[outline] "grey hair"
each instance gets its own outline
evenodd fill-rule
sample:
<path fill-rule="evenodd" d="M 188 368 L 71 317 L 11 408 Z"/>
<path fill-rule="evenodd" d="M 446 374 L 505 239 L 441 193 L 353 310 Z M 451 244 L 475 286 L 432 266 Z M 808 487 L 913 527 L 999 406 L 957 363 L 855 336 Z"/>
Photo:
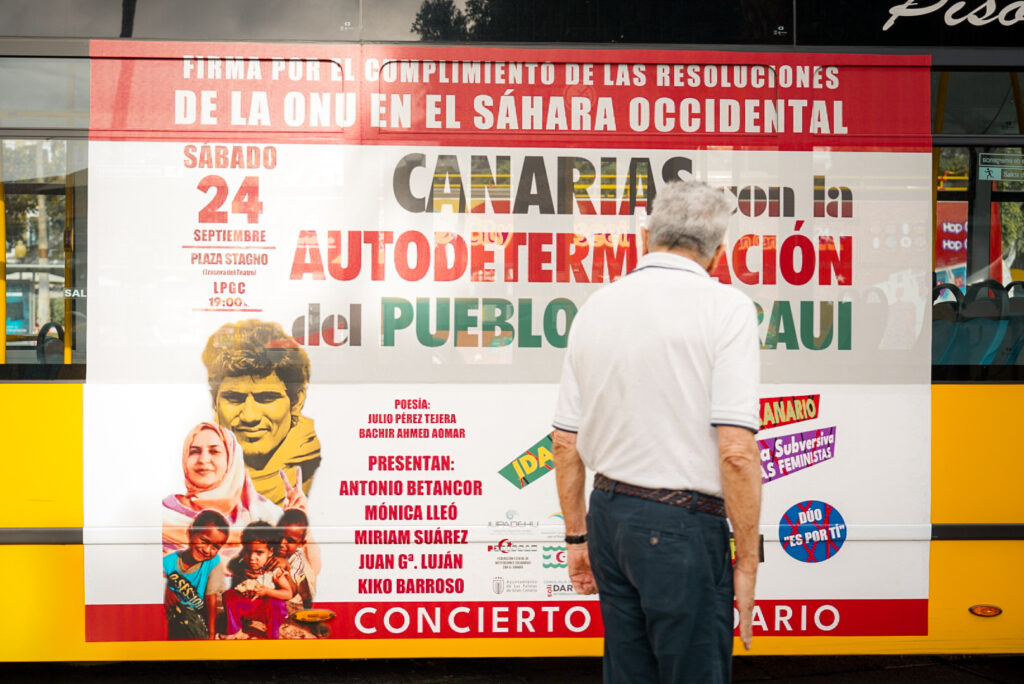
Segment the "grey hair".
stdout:
<path fill-rule="evenodd" d="M 713 188 L 701 181 L 672 181 L 660 188 L 653 203 L 654 207 L 647 223 L 649 250 L 670 250 L 680 248 L 695 252 L 705 259 L 711 259 L 719 245 L 723 243 L 732 208 L 724 192 Z"/>

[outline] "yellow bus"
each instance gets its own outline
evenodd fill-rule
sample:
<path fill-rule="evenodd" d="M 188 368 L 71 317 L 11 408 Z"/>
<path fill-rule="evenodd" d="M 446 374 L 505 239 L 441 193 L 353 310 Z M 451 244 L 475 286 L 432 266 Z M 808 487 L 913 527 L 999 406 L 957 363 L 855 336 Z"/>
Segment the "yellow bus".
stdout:
<path fill-rule="evenodd" d="M 637 234 L 663 183 L 696 177 L 722 189 L 735 205 L 725 260 L 714 276 L 749 293 L 757 304 L 762 352 L 762 565 L 755 618 L 756 654 L 1021 653 L 1024 629 L 1015 560 L 1024 560 L 1024 511 L 1014 485 L 1024 470 L 1014 455 L 1024 356 L 1024 112 L 1013 3 L 928 9 L 887 1 L 814 9 L 778 2 L 661 10 L 590 3 L 594 13 L 491 2 L 217 4 L 181 1 L 23 10 L 0 30 L 0 171 L 6 344 L 0 347 L 5 446 L 13 486 L 0 518 L 0 560 L 24 599 L 6 602 L 0 659 L 9 661 L 600 655 L 602 627 L 596 601 L 571 593 L 552 469 L 550 423 L 562 354 L 574 314 L 593 290 L 628 273 L 637 260 Z M 292 599 L 237 601 L 275 559 L 288 566 Z"/>

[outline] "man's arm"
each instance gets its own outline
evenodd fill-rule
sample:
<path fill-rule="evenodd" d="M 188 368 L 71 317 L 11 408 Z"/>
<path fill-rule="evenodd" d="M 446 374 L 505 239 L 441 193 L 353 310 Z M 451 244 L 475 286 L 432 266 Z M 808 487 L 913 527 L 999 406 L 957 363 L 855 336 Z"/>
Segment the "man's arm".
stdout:
<path fill-rule="evenodd" d="M 586 506 L 584 498 L 586 470 L 576 448 L 576 434 L 556 429 L 553 433 L 553 453 L 557 486 L 561 510 L 565 526 L 566 535 L 582 535 L 586 533 Z M 567 544 L 568 570 L 575 591 L 580 594 L 597 594 L 597 586 L 590 565 L 586 542 L 582 544 Z"/>
<path fill-rule="evenodd" d="M 721 425 L 717 427 L 719 448 L 721 477 L 728 518 L 732 526 L 736 547 L 736 559 L 734 569 L 734 591 L 740 618 L 740 637 L 746 650 L 750 650 L 752 637 L 752 614 L 754 603 L 756 576 L 759 560 L 759 524 L 762 480 L 760 471 L 759 456 L 753 433 L 745 428 Z"/>

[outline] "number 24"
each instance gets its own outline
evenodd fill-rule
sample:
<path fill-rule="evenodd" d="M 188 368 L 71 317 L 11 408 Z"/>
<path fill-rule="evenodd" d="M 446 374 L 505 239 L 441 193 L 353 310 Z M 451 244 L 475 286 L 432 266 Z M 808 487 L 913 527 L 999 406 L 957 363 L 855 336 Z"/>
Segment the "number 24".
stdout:
<path fill-rule="evenodd" d="M 208 204 L 199 211 L 198 219 L 199 223 L 228 223 L 228 212 L 220 210 L 228 196 L 229 190 L 227 182 L 223 177 L 215 175 L 209 175 L 200 180 L 197 188 L 204 193 L 208 192 L 211 188 L 215 189 L 215 194 Z M 257 176 L 245 176 L 231 203 L 231 212 L 237 214 L 246 214 L 248 224 L 257 223 L 259 215 L 263 209 L 263 204 L 259 200 L 259 180 Z"/>

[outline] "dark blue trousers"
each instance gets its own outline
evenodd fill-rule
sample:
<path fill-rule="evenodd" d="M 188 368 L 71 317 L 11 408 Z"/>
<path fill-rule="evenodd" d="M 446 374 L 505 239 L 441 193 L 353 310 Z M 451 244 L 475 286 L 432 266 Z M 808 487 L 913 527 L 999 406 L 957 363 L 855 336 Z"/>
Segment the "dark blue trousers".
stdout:
<path fill-rule="evenodd" d="M 587 521 L 589 556 L 598 587 L 605 632 L 604 653 L 604 683 L 611 684 L 725 683 L 730 681 L 733 631 L 733 592 L 728 525 L 724 518 L 626 495 L 594 490 L 591 495 Z"/>

